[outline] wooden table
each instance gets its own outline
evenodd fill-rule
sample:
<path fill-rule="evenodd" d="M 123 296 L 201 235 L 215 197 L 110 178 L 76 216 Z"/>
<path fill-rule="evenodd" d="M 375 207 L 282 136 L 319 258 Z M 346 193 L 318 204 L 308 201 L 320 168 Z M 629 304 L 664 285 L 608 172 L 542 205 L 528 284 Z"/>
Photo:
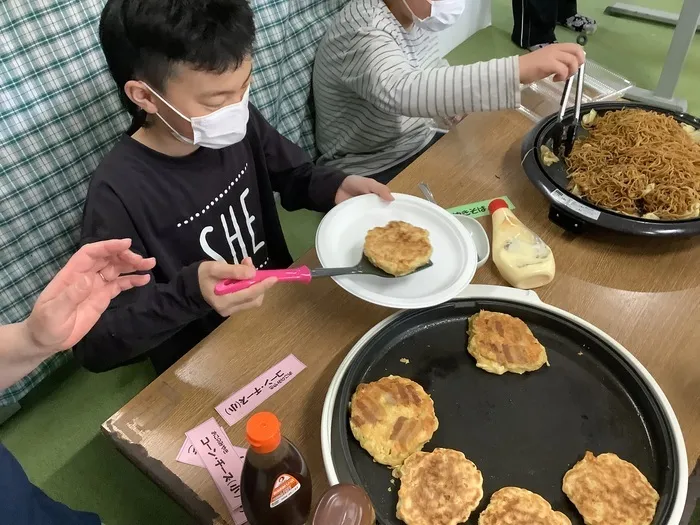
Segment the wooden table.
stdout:
<path fill-rule="evenodd" d="M 514 203 L 519 217 L 541 235 L 555 253 L 558 273 L 553 283 L 538 290 L 541 300 L 569 311 L 597 325 L 627 347 L 648 368 L 665 391 L 681 423 L 691 465 L 700 454 L 700 292 L 700 239 L 663 240 L 634 238 L 605 233 L 591 233 L 578 237 L 563 231 L 548 221 L 548 203 L 527 179 L 520 165 L 520 142 L 532 123 L 515 112 L 471 115 L 392 182 L 392 190 L 417 195 L 417 183 L 427 180 L 436 198 L 445 208 L 507 194 Z M 175 462 L 185 432 L 213 416 L 226 428 L 213 407 L 292 352 L 309 367 L 260 407 L 275 412 L 283 422 L 283 431 L 303 451 L 312 472 L 316 499 L 328 486 L 321 457 L 320 424 L 322 406 L 327 389 L 340 362 L 361 335 L 392 312 L 359 301 L 328 280 L 320 280 L 308 286 L 278 285 L 268 294 L 263 308 L 230 319 L 103 424 L 103 431 L 126 456 L 203 523 L 230 523 L 224 503 L 205 469 Z M 504 284 L 491 262 L 477 272 L 474 283 Z M 227 429 L 233 444 L 244 444 L 243 422 Z M 312 266 L 318 261 L 313 251 L 302 258 L 302 262 Z"/>

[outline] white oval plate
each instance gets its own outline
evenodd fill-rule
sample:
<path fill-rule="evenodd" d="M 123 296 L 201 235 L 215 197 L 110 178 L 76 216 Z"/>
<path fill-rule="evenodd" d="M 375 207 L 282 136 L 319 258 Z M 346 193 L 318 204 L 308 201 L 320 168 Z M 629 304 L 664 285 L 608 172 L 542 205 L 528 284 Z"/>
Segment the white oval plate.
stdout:
<path fill-rule="evenodd" d="M 429 231 L 433 252 L 431 259 L 433 266 L 410 275 L 393 279 L 367 275 L 334 277 L 335 281 L 348 292 L 366 301 L 382 306 L 401 309 L 413 309 L 435 306 L 455 297 L 469 284 L 476 270 L 477 260 L 476 247 L 468 232 L 449 212 L 425 200 L 405 194 L 394 194 L 395 200 L 390 203 L 383 201 L 376 195 L 365 195 L 347 200 L 335 208 L 324 217 L 317 231 L 315 243 L 319 261 L 324 268 L 355 266 L 362 257 L 365 237 L 368 230 L 378 226 L 384 226 L 392 220 L 404 221 Z"/>

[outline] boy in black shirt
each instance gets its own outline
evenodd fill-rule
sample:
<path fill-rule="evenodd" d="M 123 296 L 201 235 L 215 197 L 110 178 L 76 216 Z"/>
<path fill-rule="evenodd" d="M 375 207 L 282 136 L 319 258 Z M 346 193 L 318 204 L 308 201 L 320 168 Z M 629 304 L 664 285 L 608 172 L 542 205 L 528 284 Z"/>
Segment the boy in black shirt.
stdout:
<path fill-rule="evenodd" d="M 273 192 L 280 192 L 283 207 L 291 211 L 302 208 L 324 211 L 353 196 L 373 192 L 390 201 L 389 189 L 371 179 L 349 176 L 331 169 L 314 166 L 301 149 L 277 133 L 247 100 L 252 72 L 253 14 L 246 0 L 108 0 L 100 21 L 100 40 L 123 103 L 133 117 L 132 127 L 100 164 L 92 178 L 84 211 L 82 243 L 111 238 L 131 238 L 133 251 L 158 260 L 149 285 L 122 294 L 74 351 L 85 367 L 96 372 L 106 370 L 148 355 L 159 373 L 167 368 L 230 315 L 238 311 L 260 305 L 265 291 L 274 283 L 272 279 L 235 294 L 216 296 L 213 291 L 218 280 L 252 278 L 256 268 L 285 268 L 292 263 L 279 222 Z"/>

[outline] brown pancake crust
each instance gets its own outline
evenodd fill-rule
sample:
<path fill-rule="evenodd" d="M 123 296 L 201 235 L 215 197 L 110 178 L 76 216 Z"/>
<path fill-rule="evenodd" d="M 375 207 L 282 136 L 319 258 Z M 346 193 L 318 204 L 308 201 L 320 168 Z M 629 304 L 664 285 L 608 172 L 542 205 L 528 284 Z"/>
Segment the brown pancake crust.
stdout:
<path fill-rule="evenodd" d="M 429 263 L 433 250 L 429 238 L 429 231 L 402 221 L 392 221 L 383 227 L 377 227 L 369 230 L 365 238 L 364 253 L 373 265 L 394 276 L 404 276 Z"/>
<path fill-rule="evenodd" d="M 433 400 L 418 383 L 406 378 L 391 375 L 370 383 L 359 385 L 351 398 L 350 409 L 350 425 L 352 433 L 362 446 L 377 462 L 394 467 L 401 465 L 408 456 L 420 450 L 431 438 L 438 426 L 438 421 L 435 414 Z"/>
<path fill-rule="evenodd" d="M 483 310 L 469 318 L 469 331 L 468 352 L 476 359 L 478 367 L 492 373 L 501 375 L 506 372 L 521 373 L 537 370 L 548 363 L 546 350 L 534 336 L 526 324 L 520 319 L 507 314 L 487 311 Z"/>
<path fill-rule="evenodd" d="M 462 452 L 450 449 L 436 448 L 432 453 L 418 452 L 410 456 L 399 469 L 401 484 L 398 496 L 397 517 L 409 525 L 455 525 L 466 522 L 483 497 L 483 477 L 475 464 L 466 458 Z"/>
<path fill-rule="evenodd" d="M 571 521 L 563 513 L 554 511 L 549 503 L 539 495 L 525 489 L 514 487 L 505 487 L 494 493 L 486 509 L 480 514 L 478 524 L 483 525 L 571 525 Z"/>
<path fill-rule="evenodd" d="M 587 451 L 584 458 L 565 474 L 563 480 L 563 490 L 582 516 L 586 525 L 649 525 L 653 520 L 659 499 L 659 495 L 646 478 L 635 466 L 612 453 L 604 453 L 597 456 Z"/>

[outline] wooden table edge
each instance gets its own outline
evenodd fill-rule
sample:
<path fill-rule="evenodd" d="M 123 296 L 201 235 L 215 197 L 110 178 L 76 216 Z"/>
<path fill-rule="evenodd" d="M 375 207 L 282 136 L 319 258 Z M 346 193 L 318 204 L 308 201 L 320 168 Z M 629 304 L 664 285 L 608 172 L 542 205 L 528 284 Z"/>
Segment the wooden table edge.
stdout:
<path fill-rule="evenodd" d="M 112 424 L 113 415 L 101 425 L 102 434 L 111 441 L 120 453 L 150 479 L 189 514 L 192 518 L 202 524 L 227 525 L 227 523 L 207 501 L 203 500 L 176 474 L 160 461 L 150 456 L 144 447 L 139 444 L 128 441 Z"/>

